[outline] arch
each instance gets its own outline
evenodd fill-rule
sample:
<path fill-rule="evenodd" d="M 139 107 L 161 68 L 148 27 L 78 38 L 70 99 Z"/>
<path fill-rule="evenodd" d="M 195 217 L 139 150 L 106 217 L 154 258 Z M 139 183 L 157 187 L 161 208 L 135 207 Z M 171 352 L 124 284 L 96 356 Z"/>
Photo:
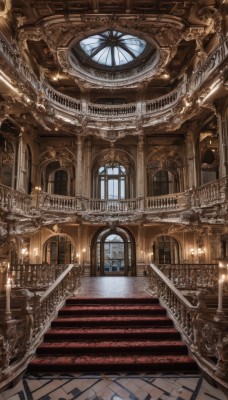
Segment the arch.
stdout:
<path fill-rule="evenodd" d="M 47 164 L 44 173 L 42 185 L 45 191 L 51 194 L 63 195 L 68 196 L 73 195 L 74 173 L 74 169 L 69 165 L 61 165 L 60 161 L 52 161 Z"/>
<path fill-rule="evenodd" d="M 148 174 L 148 196 L 158 196 L 176 193 L 179 191 L 179 183 L 177 177 L 173 173 L 166 169 L 160 169 L 157 171 L 152 175 L 153 174 Z"/>
<path fill-rule="evenodd" d="M 206 136 L 204 138 L 202 133 L 201 137 L 202 135 L 202 139 L 200 142 L 200 148 L 201 168 L 201 184 L 206 184 L 219 178 L 219 145 L 217 136 L 216 136 L 211 133 Z"/>
<path fill-rule="evenodd" d="M 136 247 L 134 237 L 128 229 L 120 227 L 105 227 L 98 230 L 91 240 L 91 275 L 95 276 L 113 275 L 136 276 Z"/>
<path fill-rule="evenodd" d="M 54 264 L 68 264 L 74 261 L 75 257 L 75 249 L 73 241 L 67 234 L 59 234 L 57 235 L 53 235 L 48 238 L 43 245 L 43 260 L 45 263 Z"/>
<path fill-rule="evenodd" d="M 133 159 L 127 154 L 123 151 L 111 148 L 109 151 L 103 151 L 96 155 L 96 156 L 92 162 L 91 185 L 91 189 L 92 197 L 95 198 L 108 199 L 108 191 L 106 187 L 104 197 L 101 196 L 101 174 L 99 170 L 103 167 L 106 172 L 103 176 L 104 185 L 108 186 L 108 180 L 113 183 L 113 179 L 117 179 L 119 187 L 118 194 L 117 198 L 122 199 L 130 198 L 135 197 L 136 184 L 135 179 L 135 163 Z M 113 174 L 108 172 L 108 168 L 112 168 L 114 173 Z M 123 175 L 123 170 L 125 170 L 125 178 Z M 120 187 L 122 184 L 122 192 Z M 122 195 L 124 190 L 124 196 Z M 125 184 L 122 183 L 125 181 Z"/>
<path fill-rule="evenodd" d="M 146 163 L 147 173 L 147 196 L 154 196 L 154 190 L 153 186 L 155 174 L 161 171 L 166 171 L 170 175 L 169 178 L 170 182 L 169 187 L 164 194 L 178 193 L 179 191 L 183 191 L 185 187 L 184 168 L 184 163 L 183 156 L 174 148 L 168 149 L 163 146 L 159 146 L 151 149 L 147 157 Z"/>
<path fill-rule="evenodd" d="M 179 242 L 175 237 L 168 235 L 158 235 L 154 240 L 152 246 L 153 259 L 156 264 L 176 264 L 180 263 L 181 255 L 181 246 Z"/>

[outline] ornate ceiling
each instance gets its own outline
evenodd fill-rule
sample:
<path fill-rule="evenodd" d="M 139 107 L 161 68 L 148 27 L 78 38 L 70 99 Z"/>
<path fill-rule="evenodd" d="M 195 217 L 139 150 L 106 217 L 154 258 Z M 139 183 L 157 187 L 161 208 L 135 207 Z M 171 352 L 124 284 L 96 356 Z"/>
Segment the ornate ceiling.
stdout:
<path fill-rule="evenodd" d="M 12 92 L 0 82 L 2 97 L 2 113 L 7 114 L 20 125 L 29 125 L 32 132 L 39 130 L 40 134 L 73 134 L 92 135 L 112 141 L 118 140 L 128 135 L 139 135 L 143 133 L 149 136 L 163 132 L 171 132 L 182 135 L 184 124 L 196 115 L 203 120 L 209 117 L 211 110 L 204 106 L 200 108 L 193 90 L 189 95 L 185 89 L 194 69 L 208 57 L 211 48 L 215 47 L 222 32 L 224 0 L 194 0 L 178 1 L 154 0 L 150 1 L 130 0 L 105 1 L 99 0 L 82 1 L 68 0 L 63 1 L 25 0 L 2 0 L 3 5 L 0 13 L 12 30 L 12 42 L 15 47 L 15 51 L 33 71 L 41 89 L 38 98 L 26 86 L 21 84 L 23 95 L 12 97 Z M 73 43 L 77 43 L 89 36 L 104 32 L 108 28 L 139 37 L 157 49 L 142 64 L 126 71 L 101 70 L 87 64 L 83 58 L 78 57 L 72 61 L 73 55 L 69 51 Z M 123 103 L 131 105 L 117 119 L 114 109 L 104 111 L 102 115 L 105 119 L 99 122 L 100 112 L 96 104 L 103 104 L 107 99 L 107 104 Z M 62 104 L 67 104 L 69 115 L 63 113 Z M 208 96 L 204 87 L 197 95 Z M 9 66 L 4 63 L 4 71 L 10 75 Z M 174 96 L 182 96 L 182 100 L 177 104 Z M 167 106 L 162 113 L 160 103 L 163 108 L 168 100 Z M 60 98 L 61 93 L 69 97 Z M 58 112 L 52 107 L 57 104 Z M 170 92 L 170 98 L 163 100 Z M 19 77 L 14 72 L 15 80 Z M 71 101 L 79 101 L 76 105 Z M 87 119 L 89 114 L 94 117 Z"/>

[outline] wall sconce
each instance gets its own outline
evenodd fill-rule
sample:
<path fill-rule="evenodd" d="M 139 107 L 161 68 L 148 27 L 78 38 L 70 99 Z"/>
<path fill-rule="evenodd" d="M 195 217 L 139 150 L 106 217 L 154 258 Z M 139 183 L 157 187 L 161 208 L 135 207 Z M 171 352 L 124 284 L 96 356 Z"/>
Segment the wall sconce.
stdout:
<path fill-rule="evenodd" d="M 24 261 L 24 257 L 28 255 L 28 251 L 27 248 L 22 248 L 21 251 L 21 257 L 22 255 L 21 260 L 23 264 Z"/>
<path fill-rule="evenodd" d="M 199 261 L 201 260 L 201 256 L 205 254 L 205 249 L 202 247 L 198 247 L 198 251 Z"/>
<path fill-rule="evenodd" d="M 83 265 L 84 267 L 85 255 L 86 250 L 84 247 L 82 250 L 83 255 L 82 253 L 83 259 L 82 262 L 83 260 Z"/>

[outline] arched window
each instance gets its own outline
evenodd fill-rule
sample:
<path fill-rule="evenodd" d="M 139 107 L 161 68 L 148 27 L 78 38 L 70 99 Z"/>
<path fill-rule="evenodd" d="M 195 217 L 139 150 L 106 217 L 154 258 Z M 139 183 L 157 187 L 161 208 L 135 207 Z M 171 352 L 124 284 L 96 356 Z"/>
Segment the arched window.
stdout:
<path fill-rule="evenodd" d="M 71 195 L 71 194 L 73 190 L 72 186 L 73 184 L 73 174 L 71 169 L 61 168 L 58 161 L 54 161 L 56 162 L 51 162 L 46 168 L 46 190 L 48 193 L 67 196 Z"/>
<path fill-rule="evenodd" d="M 66 171 L 64 170 L 58 170 L 54 172 L 54 194 L 65 195 L 69 194 L 68 193 L 67 187 L 68 175 Z"/>
<path fill-rule="evenodd" d="M 56 235 L 48 239 L 44 245 L 44 260 L 46 263 L 53 264 L 68 264 L 72 262 L 74 258 L 74 248 L 71 241 L 70 240 L 67 236 L 62 236 Z"/>
<path fill-rule="evenodd" d="M 149 175 L 148 180 L 148 196 L 160 196 L 168 194 L 175 193 L 179 191 L 179 186 L 177 180 L 176 180 L 171 172 L 166 170 L 160 170 L 153 175 Z"/>
<path fill-rule="evenodd" d="M 201 162 L 204 163 L 209 164 L 213 164 L 215 159 L 214 152 L 210 149 L 206 149 L 206 150 L 203 155 L 202 160 Z"/>
<path fill-rule="evenodd" d="M 113 164 L 109 163 L 99 168 L 98 172 L 99 182 L 98 182 L 99 198 L 105 200 L 116 200 L 125 199 L 127 194 L 126 183 L 126 171 L 125 167 L 117 163 Z"/>
<path fill-rule="evenodd" d="M 153 251 L 155 263 L 162 264 L 175 264 L 180 262 L 180 249 L 178 241 L 174 238 L 170 236 L 161 236 L 157 238 L 156 239 L 153 245 Z"/>
<path fill-rule="evenodd" d="M 206 148 L 206 150 L 202 153 L 201 160 L 201 183 L 204 184 L 208 183 L 217 179 L 219 174 L 218 171 L 218 155 L 215 149 Z"/>

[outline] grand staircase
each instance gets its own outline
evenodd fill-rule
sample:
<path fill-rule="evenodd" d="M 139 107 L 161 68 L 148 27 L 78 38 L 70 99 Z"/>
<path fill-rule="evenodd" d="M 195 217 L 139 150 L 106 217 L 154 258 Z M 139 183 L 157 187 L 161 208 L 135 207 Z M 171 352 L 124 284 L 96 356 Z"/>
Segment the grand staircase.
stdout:
<path fill-rule="evenodd" d="M 168 372 L 172 373 L 181 372 L 196 373 L 197 369 L 196 363 L 188 355 L 188 350 L 186 346 L 180 339 L 180 335 L 174 327 L 171 319 L 167 317 L 165 309 L 159 305 L 158 299 L 149 297 L 139 298 L 83 298 L 71 297 L 66 300 L 66 304 L 58 313 L 58 317 L 52 322 L 50 330 L 45 334 L 43 343 L 38 347 L 36 356 L 28 366 L 28 372 L 32 373 L 47 372 L 145 372 Z"/>

